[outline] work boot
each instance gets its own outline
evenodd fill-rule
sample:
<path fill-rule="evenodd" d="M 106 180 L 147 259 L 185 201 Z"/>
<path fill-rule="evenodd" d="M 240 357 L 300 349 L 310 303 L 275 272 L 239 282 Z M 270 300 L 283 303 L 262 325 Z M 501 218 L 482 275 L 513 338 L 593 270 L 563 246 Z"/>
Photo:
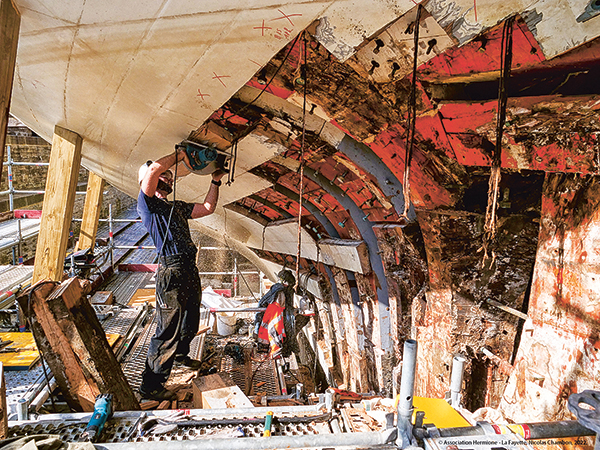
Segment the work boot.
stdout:
<path fill-rule="evenodd" d="M 177 355 L 175 358 L 175 365 L 180 366 L 181 366 L 194 370 L 199 370 L 202 364 L 201 361 L 200 361 L 193 359 L 186 355 Z"/>
<path fill-rule="evenodd" d="M 144 386 L 140 386 L 139 392 L 142 398 L 160 401 L 168 400 L 171 401 L 177 399 L 177 394 L 161 386 L 152 390 L 147 390 Z"/>

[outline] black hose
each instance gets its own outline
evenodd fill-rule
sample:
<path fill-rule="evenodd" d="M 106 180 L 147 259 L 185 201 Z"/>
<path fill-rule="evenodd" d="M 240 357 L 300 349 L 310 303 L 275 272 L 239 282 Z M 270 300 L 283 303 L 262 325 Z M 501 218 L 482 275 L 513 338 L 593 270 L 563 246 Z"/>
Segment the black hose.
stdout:
<path fill-rule="evenodd" d="M 569 421 L 561 421 L 547 422 L 531 423 L 512 425 L 511 428 L 518 427 L 523 428 L 524 439 L 538 439 L 563 438 L 585 436 L 595 436 L 595 432 L 585 427 L 575 420 Z M 440 436 L 446 438 L 464 436 L 482 436 L 486 434 L 483 428 L 479 426 L 465 427 L 446 428 L 438 429 Z"/>

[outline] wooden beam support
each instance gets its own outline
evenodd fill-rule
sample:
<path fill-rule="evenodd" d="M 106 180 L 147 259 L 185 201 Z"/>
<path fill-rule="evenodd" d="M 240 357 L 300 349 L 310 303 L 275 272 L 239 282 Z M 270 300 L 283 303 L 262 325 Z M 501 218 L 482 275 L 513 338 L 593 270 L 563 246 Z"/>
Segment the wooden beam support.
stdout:
<path fill-rule="evenodd" d="M 0 362 L 0 440 L 6 439 L 8 436 L 8 425 L 7 421 L 8 413 L 7 409 L 6 386 L 3 364 Z"/>
<path fill-rule="evenodd" d="M 348 353 L 348 372 L 349 384 L 348 389 L 358 392 L 369 392 L 372 388 L 369 382 L 369 375 L 368 361 L 365 355 L 365 336 L 364 329 L 365 325 L 363 319 L 362 310 L 353 301 L 351 289 L 356 289 L 356 284 L 355 280 L 349 280 L 343 270 L 333 270 L 337 285 L 341 303 L 341 311 L 343 315 L 343 320 Z"/>
<path fill-rule="evenodd" d="M 82 139 L 78 134 L 60 127 L 55 127 L 44 198 L 43 209 L 37 246 L 33 278 L 33 283 L 46 279 L 57 281 L 61 281 L 63 277 L 64 260 L 66 252 L 80 166 L 81 156 Z"/>
<path fill-rule="evenodd" d="M 362 240 L 354 240 L 334 238 L 330 239 L 322 239 L 317 242 L 321 251 L 321 255 L 323 259 L 323 263 L 340 268 L 362 274 L 367 274 L 371 272 L 371 266 L 369 260 L 369 254 L 367 246 Z"/>
<path fill-rule="evenodd" d="M 94 247 L 103 196 L 104 180 L 93 172 L 89 172 L 89 175 L 82 221 L 79 238 L 76 246 L 76 250 L 85 249 Z"/>
<path fill-rule="evenodd" d="M 5 144 L 8 122 L 13 81 L 15 68 L 20 21 L 20 14 L 12 0 L 0 0 L 0 50 L 0 88 L 0 179 L 1 181 L 2 168 L 4 157 Z"/>
<path fill-rule="evenodd" d="M 391 336 L 397 361 L 400 361 L 403 353 L 403 343 L 411 337 L 411 329 L 417 321 L 414 316 L 411 317 L 411 310 L 421 291 L 427 279 L 427 263 L 421 256 L 410 235 L 406 234 L 402 226 L 395 224 L 377 224 L 373 228 L 378 240 L 378 248 L 380 252 L 389 288 L 390 326 Z"/>
<path fill-rule="evenodd" d="M 91 305 L 85 296 L 77 278 L 72 278 L 59 285 L 53 282 L 39 282 L 26 291 L 18 298 L 19 304 L 28 317 L 38 348 L 48 364 L 69 406 L 76 411 L 93 411 L 96 396 L 101 393 L 112 393 L 116 410 L 139 410 L 139 404 L 125 377 Z"/>
<path fill-rule="evenodd" d="M 511 72 L 507 95 L 512 98 L 517 97 L 531 97 L 553 95 L 572 96 L 593 95 L 598 94 L 599 90 L 596 82 L 600 74 L 600 61 L 592 59 L 587 61 L 567 62 L 558 61 L 541 64 L 533 68 L 528 67 Z M 496 99 L 500 70 L 461 75 L 449 75 L 444 78 L 439 78 L 431 82 L 423 81 L 424 87 L 434 100 L 447 102 L 464 101 L 481 102 L 490 101 Z"/>

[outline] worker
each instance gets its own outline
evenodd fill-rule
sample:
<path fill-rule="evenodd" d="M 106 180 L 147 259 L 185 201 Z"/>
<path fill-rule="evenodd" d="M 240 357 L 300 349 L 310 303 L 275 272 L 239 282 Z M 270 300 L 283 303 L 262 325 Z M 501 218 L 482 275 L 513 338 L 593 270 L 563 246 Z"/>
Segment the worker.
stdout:
<path fill-rule="evenodd" d="M 289 306 L 293 309 L 293 297 L 295 282 L 295 278 L 291 271 L 284 269 L 277 274 L 278 282 L 272 285 L 270 289 L 260 298 L 258 305 L 259 308 L 265 308 L 272 303 L 276 301 L 283 307 Z M 255 318 L 253 332 L 253 339 L 257 341 L 260 326 L 265 312 L 257 312 Z"/>
<path fill-rule="evenodd" d="M 156 294 L 157 324 L 156 331 L 150 342 L 145 366 L 139 391 L 142 398 L 157 400 L 173 400 L 177 397 L 174 392 L 167 390 L 164 385 L 168 378 L 174 363 L 194 369 L 198 369 L 202 363 L 189 357 L 190 343 L 197 333 L 199 324 L 199 311 L 201 300 L 201 284 L 196 264 L 197 249 L 190 235 L 188 220 L 203 217 L 213 213 L 217 204 L 223 171 L 213 172 L 211 183 L 203 203 L 190 203 L 174 200 L 168 202 L 167 197 L 173 190 L 173 174 L 169 169 L 181 161 L 190 164 L 185 151 L 177 151 L 153 162 L 149 161 L 140 168 L 139 174 L 140 192 L 138 196 L 138 212 L 156 247 L 158 258 L 158 268 L 156 272 Z"/>
<path fill-rule="evenodd" d="M 263 308 L 268 308 L 271 304 L 276 303 L 280 306 L 282 315 L 293 313 L 294 309 L 293 300 L 294 288 L 296 281 L 294 276 L 291 271 L 284 269 L 277 274 L 279 282 L 272 285 L 270 289 L 263 296 L 259 301 L 258 307 Z M 253 332 L 253 339 L 259 343 L 259 351 L 263 349 L 267 346 L 264 336 L 260 337 L 261 324 L 264 327 L 263 320 L 266 311 L 256 313 L 255 318 Z M 285 334 L 289 334 L 289 321 L 285 321 Z M 269 315 L 269 320 L 271 319 Z"/>

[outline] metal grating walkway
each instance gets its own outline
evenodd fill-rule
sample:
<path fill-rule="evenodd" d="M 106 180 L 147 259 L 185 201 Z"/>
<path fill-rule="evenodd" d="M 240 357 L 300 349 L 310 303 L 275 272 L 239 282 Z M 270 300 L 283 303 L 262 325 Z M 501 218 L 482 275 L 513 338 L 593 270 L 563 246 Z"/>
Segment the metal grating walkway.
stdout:
<path fill-rule="evenodd" d="M 39 219 L 12 219 L 0 223 L 0 249 L 4 249 L 12 247 L 19 244 L 19 232 L 21 235 L 22 239 L 28 239 L 38 234 L 41 220 Z"/>
<path fill-rule="evenodd" d="M 245 351 L 246 356 L 244 364 L 238 364 L 231 356 L 223 355 L 221 362 L 221 371 L 229 374 L 234 381 L 246 395 L 257 395 L 276 396 L 281 395 L 281 390 L 278 381 L 278 377 L 273 359 L 265 359 L 263 360 L 253 357 L 250 351 Z M 266 352 L 263 356 L 267 356 Z"/>
<path fill-rule="evenodd" d="M 211 438 L 224 438 L 261 437 L 264 429 L 264 418 L 267 411 L 273 410 L 275 414 L 272 429 L 272 436 L 294 436 L 324 434 L 332 434 L 328 421 L 329 415 L 322 413 L 317 406 L 301 406 L 299 407 L 273 408 L 246 408 L 242 411 L 230 410 L 187 410 L 187 416 L 177 418 L 189 422 L 185 425 L 181 424 L 164 433 L 139 435 L 134 429 L 141 412 L 118 412 L 108 421 L 102 435 L 101 443 L 170 441 L 181 441 Z M 9 423 L 9 430 L 7 438 L 20 437 L 37 434 L 57 434 L 64 442 L 74 442 L 78 441 L 90 418 L 89 414 L 52 414 L 52 420 L 17 422 Z M 164 418 L 168 421 L 172 411 L 154 411 L 149 417 Z M 291 418 L 292 423 L 278 423 L 278 419 L 285 422 L 286 418 Z"/>
<path fill-rule="evenodd" d="M 5 266 L 0 266 L 0 294 L 4 292 L 12 287 L 29 280 L 32 276 L 34 267 L 32 266 L 19 265 L 15 266 L 11 265 Z"/>
<path fill-rule="evenodd" d="M 145 368 L 145 362 L 150 341 L 156 329 L 156 321 L 154 320 L 155 314 L 153 313 L 150 320 L 146 325 L 140 334 L 133 347 L 129 353 L 127 359 L 123 362 L 122 367 L 124 373 L 130 385 L 133 390 L 138 390 L 141 383 L 141 377 L 142 373 Z"/>
<path fill-rule="evenodd" d="M 115 303 L 123 306 L 127 305 L 137 290 L 141 288 L 150 287 L 154 286 L 153 277 L 154 279 L 154 273 L 148 273 L 120 272 L 113 275 L 110 280 L 100 289 L 113 292 L 113 296 Z"/>

